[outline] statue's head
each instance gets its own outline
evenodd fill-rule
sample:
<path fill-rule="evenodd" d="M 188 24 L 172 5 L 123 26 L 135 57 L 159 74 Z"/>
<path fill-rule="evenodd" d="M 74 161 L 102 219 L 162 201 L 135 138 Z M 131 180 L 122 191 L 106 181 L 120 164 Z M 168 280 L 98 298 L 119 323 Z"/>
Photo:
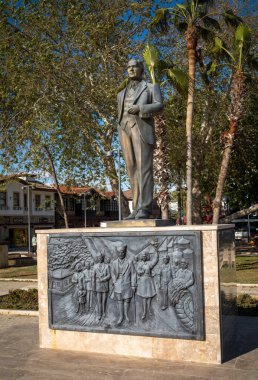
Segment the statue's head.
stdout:
<path fill-rule="evenodd" d="M 75 268 L 77 272 L 81 272 L 83 269 L 83 267 L 81 263 L 77 263 Z"/>
<path fill-rule="evenodd" d="M 142 77 L 144 70 L 144 66 L 142 61 L 136 59 L 132 59 L 128 61 L 127 67 L 128 75 L 130 79 L 135 80 L 140 80 Z"/>
<path fill-rule="evenodd" d="M 150 260 L 150 256 L 147 252 L 143 252 L 141 258 L 141 260 L 145 262 L 145 261 L 149 261 Z"/>
<path fill-rule="evenodd" d="M 106 264 L 110 264 L 111 260 L 111 258 L 109 257 L 105 257 L 105 262 Z"/>
<path fill-rule="evenodd" d="M 183 258 L 182 257 L 180 264 L 180 266 L 182 269 L 186 269 L 188 266 L 188 262 Z"/>
<path fill-rule="evenodd" d="M 103 250 L 102 249 L 100 253 L 97 257 L 97 261 L 100 263 L 103 263 L 105 258 L 105 251 Z"/>
<path fill-rule="evenodd" d="M 170 260 L 170 257 L 167 255 L 165 255 L 163 259 L 164 264 L 168 264 Z"/>
<path fill-rule="evenodd" d="M 124 259 L 126 255 L 127 246 L 121 242 L 122 243 L 118 245 L 117 248 L 118 257 L 121 259 Z"/>

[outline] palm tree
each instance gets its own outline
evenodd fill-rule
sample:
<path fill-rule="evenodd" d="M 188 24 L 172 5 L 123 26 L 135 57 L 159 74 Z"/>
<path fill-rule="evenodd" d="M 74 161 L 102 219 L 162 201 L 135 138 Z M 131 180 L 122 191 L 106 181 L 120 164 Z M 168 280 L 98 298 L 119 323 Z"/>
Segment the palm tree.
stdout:
<path fill-rule="evenodd" d="M 179 31 L 184 33 L 187 45 L 188 57 L 188 68 L 189 80 L 187 106 L 186 125 L 186 140 L 187 144 L 186 165 L 187 206 L 186 204 L 187 224 L 192 225 L 192 132 L 194 105 L 195 72 L 197 49 L 198 42 L 200 38 L 207 39 L 215 32 L 208 28 L 216 29 L 220 29 L 218 21 L 211 17 L 208 11 L 209 7 L 214 2 L 211 0 L 193 0 L 191 1 L 185 1 L 185 4 L 177 4 L 172 8 L 163 8 L 156 11 L 156 14 L 151 24 L 151 29 L 157 30 L 163 32 L 168 32 L 169 17 L 172 16 L 175 25 Z"/>
<path fill-rule="evenodd" d="M 213 51 L 216 55 L 226 55 L 229 59 L 229 67 L 232 71 L 232 76 L 230 90 L 230 102 L 227 115 L 229 123 L 229 129 L 222 134 L 222 141 L 224 144 L 223 156 L 217 184 L 216 193 L 213 203 L 213 224 L 217 224 L 219 221 L 220 208 L 224 185 L 226 177 L 236 132 L 240 121 L 244 114 L 244 109 L 246 96 L 248 75 L 246 71 L 246 67 L 253 68 L 257 68 L 257 62 L 251 52 L 251 40 L 252 38 L 251 31 L 248 26 L 242 23 L 236 28 L 234 39 L 234 46 L 235 48 L 233 52 L 229 52 L 225 47 L 222 40 L 218 37 L 215 38 L 215 45 Z M 214 61 L 212 70 L 216 69 L 216 64 Z"/>
<path fill-rule="evenodd" d="M 168 205 L 170 200 L 169 188 L 170 178 L 170 174 L 168 166 L 167 149 L 166 122 L 163 113 L 154 116 L 156 143 L 156 148 L 154 152 L 154 177 L 157 182 L 159 190 L 157 198 L 158 204 L 161 208 L 161 215 L 162 219 L 169 219 L 169 209 Z M 159 70 L 163 75 L 165 74 L 169 80 L 179 92 L 184 92 L 188 85 L 188 79 L 186 74 L 181 70 L 175 67 L 172 67 L 163 61 L 159 61 L 158 52 L 156 48 L 150 44 L 147 44 L 143 53 L 143 57 L 148 68 L 153 84 L 157 84 L 156 75 L 156 71 Z"/>

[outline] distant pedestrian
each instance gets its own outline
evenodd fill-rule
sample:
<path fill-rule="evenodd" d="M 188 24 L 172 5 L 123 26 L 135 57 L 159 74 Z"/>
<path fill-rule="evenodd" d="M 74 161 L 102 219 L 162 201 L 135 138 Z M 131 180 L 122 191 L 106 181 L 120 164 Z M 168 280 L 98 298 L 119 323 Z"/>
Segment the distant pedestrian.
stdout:
<path fill-rule="evenodd" d="M 37 239 L 36 235 L 33 235 L 32 240 L 32 252 L 36 254 L 37 250 Z"/>

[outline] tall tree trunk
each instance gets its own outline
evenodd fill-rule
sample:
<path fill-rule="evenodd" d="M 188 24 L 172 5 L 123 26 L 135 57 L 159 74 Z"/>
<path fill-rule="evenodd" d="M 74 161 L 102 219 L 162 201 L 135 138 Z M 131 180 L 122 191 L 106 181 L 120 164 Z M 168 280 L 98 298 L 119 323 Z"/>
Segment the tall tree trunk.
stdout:
<path fill-rule="evenodd" d="M 168 188 L 169 186 L 169 174 L 167 158 L 167 152 L 166 129 L 166 125 L 164 116 L 162 113 L 154 117 L 155 128 L 156 142 L 156 148 L 154 151 L 154 177 L 157 183 L 159 190 L 157 197 L 157 202 L 161 209 L 161 218 L 166 220 L 169 219 L 169 208 L 170 196 Z"/>
<path fill-rule="evenodd" d="M 201 201 L 201 196 L 202 194 L 200 189 L 199 182 L 197 178 L 196 177 L 193 181 L 192 196 L 192 216 L 193 224 L 202 224 Z"/>
<path fill-rule="evenodd" d="M 227 173 L 229 163 L 231 155 L 233 143 L 233 139 L 232 137 L 232 142 L 229 142 L 227 146 L 225 146 L 220 170 L 219 176 L 217 184 L 216 193 L 213 203 L 213 224 L 218 224 L 219 220 L 220 210 L 221 201 L 223 192 L 224 185 Z"/>
<path fill-rule="evenodd" d="M 104 160 L 104 164 L 105 164 L 108 176 L 110 180 L 112 191 L 114 192 L 116 199 L 119 199 L 119 182 L 116 169 L 115 167 L 114 160 L 113 156 L 106 156 Z M 128 216 L 130 212 L 128 202 L 123 193 L 121 189 L 121 210 L 122 218 Z"/>
<path fill-rule="evenodd" d="M 194 98 L 195 76 L 196 51 L 197 41 L 197 35 L 194 27 L 189 27 L 186 34 L 187 41 L 188 57 L 188 66 L 189 80 L 188 95 L 187 104 L 186 127 L 186 141 L 187 145 L 186 170 L 187 201 L 186 202 L 186 212 L 187 224 L 190 225 L 192 224 L 192 134 L 193 116 Z"/>
<path fill-rule="evenodd" d="M 245 209 L 240 210 L 234 213 L 223 218 L 222 221 L 224 223 L 229 223 L 233 221 L 235 219 L 241 218 L 247 215 L 258 211 L 258 204 L 255 204 L 250 207 Z"/>
<path fill-rule="evenodd" d="M 218 179 L 216 193 L 213 203 L 213 224 L 218 224 L 219 220 L 221 200 L 222 200 L 223 190 L 233 145 L 235 134 L 237 130 L 239 120 L 240 120 L 244 113 L 244 106 L 246 87 L 246 78 L 244 74 L 241 70 L 237 70 L 233 76 L 232 81 L 230 93 L 230 97 L 231 99 L 228 112 L 229 124 L 229 131 L 223 133 L 222 138 L 224 142 L 225 146 L 223 154 L 222 162 Z"/>
<path fill-rule="evenodd" d="M 59 198 L 64 219 L 65 224 L 65 228 L 69 228 L 67 213 L 66 212 L 62 194 L 60 190 L 59 182 L 58 181 L 56 172 L 52 157 L 52 156 L 47 146 L 45 145 L 43 145 L 43 149 L 44 149 L 48 157 L 50 164 L 52 177 L 53 177 L 55 185 Z"/>
<path fill-rule="evenodd" d="M 177 191 L 178 191 L 177 197 L 178 211 L 178 221 L 179 225 L 182 225 L 182 219 L 183 203 L 182 186 L 182 179 L 180 174 L 179 172 L 178 179 L 178 187 Z"/>

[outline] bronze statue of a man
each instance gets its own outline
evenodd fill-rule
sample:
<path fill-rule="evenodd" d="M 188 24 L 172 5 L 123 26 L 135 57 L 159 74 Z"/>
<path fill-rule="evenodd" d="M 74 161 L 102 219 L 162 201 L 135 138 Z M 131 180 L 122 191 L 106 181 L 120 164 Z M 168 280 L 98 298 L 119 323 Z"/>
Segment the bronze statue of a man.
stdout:
<path fill-rule="evenodd" d="M 154 124 L 153 116 L 163 109 L 163 104 L 160 89 L 158 84 L 151 84 L 142 79 L 144 69 L 143 62 L 133 59 L 128 62 L 127 68 L 129 79 L 127 87 L 118 93 L 118 114 L 119 126 L 118 126 L 120 141 L 133 194 L 133 212 L 125 219 L 148 219 L 151 213 L 153 196 L 153 153 L 155 141 Z"/>

